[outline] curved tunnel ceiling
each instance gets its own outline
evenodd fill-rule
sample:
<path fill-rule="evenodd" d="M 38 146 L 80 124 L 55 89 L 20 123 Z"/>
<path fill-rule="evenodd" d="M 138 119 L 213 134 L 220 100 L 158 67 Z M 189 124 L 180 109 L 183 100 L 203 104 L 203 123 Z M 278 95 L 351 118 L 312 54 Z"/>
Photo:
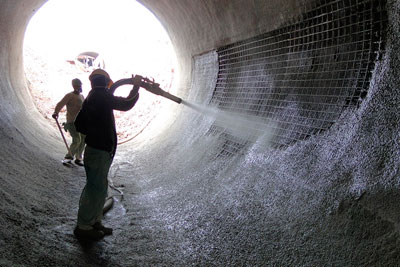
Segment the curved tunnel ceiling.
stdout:
<path fill-rule="evenodd" d="M 84 178 L 82 171 L 54 167 L 64 150 L 57 134 L 36 111 L 29 94 L 23 72 L 22 51 L 24 33 L 30 18 L 46 1 L 24 0 L 0 1 L 0 139 L 2 144 L 0 174 L 3 204 L 1 208 L 1 265 L 38 265 L 42 261 L 47 264 L 68 265 L 72 262 L 89 266 L 103 265 L 124 266 L 145 264 L 162 265 L 280 265 L 315 266 L 333 263 L 343 266 L 396 265 L 400 256 L 398 205 L 400 196 L 398 192 L 399 138 L 398 92 L 399 88 L 399 1 L 369 0 L 307 0 L 299 1 L 225 0 L 219 1 L 145 0 L 139 1 L 154 13 L 167 30 L 176 51 L 180 72 L 178 95 L 184 99 L 187 105 L 174 105 L 172 111 L 166 113 L 169 123 L 162 132 L 154 124 L 132 144 L 121 147 L 110 176 L 125 185 L 126 195 L 109 220 L 120 231 L 107 243 L 99 243 L 87 251 L 68 234 L 72 228 L 82 182 L 70 177 Z"/>

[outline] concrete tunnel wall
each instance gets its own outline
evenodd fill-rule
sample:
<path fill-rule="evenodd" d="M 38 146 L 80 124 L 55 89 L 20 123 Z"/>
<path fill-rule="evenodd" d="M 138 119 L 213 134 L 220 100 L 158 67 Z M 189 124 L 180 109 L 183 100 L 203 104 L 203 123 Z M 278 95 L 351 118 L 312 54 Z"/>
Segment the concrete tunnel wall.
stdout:
<path fill-rule="evenodd" d="M 132 144 L 121 146 L 114 165 L 118 166 L 112 173 L 120 171 L 127 190 L 134 188 L 140 194 L 125 199 L 126 206 L 146 206 L 151 220 L 140 227 L 164 240 L 153 240 L 147 251 L 135 258 L 137 248 L 129 241 L 124 242 L 115 240 L 106 246 L 105 252 L 97 247 L 90 257 L 80 257 L 79 247 L 72 237 L 59 235 L 57 224 L 67 233 L 73 226 L 77 200 L 82 184 L 71 180 L 69 170 L 57 169 L 57 160 L 64 151 L 57 132 L 49 127 L 36 110 L 30 98 L 23 72 L 22 46 L 24 33 L 30 18 L 45 1 L 0 1 L 1 69 L 0 74 L 1 106 L 0 111 L 1 165 L 0 170 L 2 202 L 1 213 L 1 265 L 37 265 L 41 262 L 57 264 L 128 266 L 143 264 L 175 265 L 194 264 L 306 266 L 336 265 L 347 266 L 396 266 L 399 261 L 399 145 L 398 85 L 399 47 L 399 1 L 384 1 L 387 12 L 387 35 L 383 35 L 385 45 L 379 59 L 374 59 L 368 83 L 367 94 L 355 105 L 344 105 L 333 122 L 319 132 L 281 146 L 268 146 L 269 136 L 260 135 L 260 129 L 269 132 L 269 127 L 258 127 L 254 138 L 246 139 L 254 124 L 246 117 L 240 121 L 245 130 L 217 122 L 239 117 L 236 106 L 227 109 L 214 98 L 220 81 L 219 59 L 224 49 L 235 43 L 278 30 L 305 18 L 305 14 L 323 1 L 210 1 L 141 1 L 163 24 L 171 38 L 179 60 L 180 81 L 177 95 L 196 105 L 203 114 L 181 105 L 171 104 L 172 111 L 167 112 L 168 123 L 160 130 L 156 121 Z M 294 98 L 300 108 L 302 99 Z M 156 255 L 149 253 L 153 249 L 160 252 Z M 75 171 L 74 176 L 85 176 Z M 266 122 L 257 120 L 256 125 Z"/>

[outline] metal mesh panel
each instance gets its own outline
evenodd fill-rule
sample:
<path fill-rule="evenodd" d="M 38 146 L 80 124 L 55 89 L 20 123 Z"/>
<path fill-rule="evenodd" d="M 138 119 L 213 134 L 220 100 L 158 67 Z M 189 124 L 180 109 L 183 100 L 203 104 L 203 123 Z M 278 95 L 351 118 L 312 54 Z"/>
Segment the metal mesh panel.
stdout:
<path fill-rule="evenodd" d="M 218 56 L 215 50 L 198 56 L 193 57 L 192 68 L 193 73 L 192 78 L 191 88 L 195 88 L 198 90 L 190 90 L 190 95 L 188 96 L 188 100 L 203 105 L 209 103 L 212 96 L 213 91 L 215 87 L 217 79 L 218 67 Z"/>
<path fill-rule="evenodd" d="M 211 102 L 220 109 L 265 119 L 265 124 L 273 122 L 275 136 L 272 142 L 278 146 L 285 146 L 326 130 L 337 120 L 344 108 L 352 107 L 356 108 L 367 94 L 370 79 L 374 66 L 374 62 L 384 49 L 384 31 L 387 19 L 385 8 L 386 1 L 378 0 L 348 0 L 334 1 L 319 1 L 296 22 L 265 34 L 220 48 L 218 52 L 219 71 L 215 90 Z M 222 153 L 234 153 L 246 144 L 231 140 L 227 136 L 227 144 L 235 143 L 233 151 L 229 151 L 229 145 Z M 210 132 L 224 131 L 216 127 L 211 127 Z"/>

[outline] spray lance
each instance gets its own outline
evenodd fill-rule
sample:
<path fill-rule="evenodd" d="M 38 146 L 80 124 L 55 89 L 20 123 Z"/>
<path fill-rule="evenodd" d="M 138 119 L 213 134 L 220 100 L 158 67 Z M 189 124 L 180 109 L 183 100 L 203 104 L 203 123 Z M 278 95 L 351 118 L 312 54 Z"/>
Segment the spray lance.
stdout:
<path fill-rule="evenodd" d="M 151 80 L 147 78 L 142 78 L 142 82 L 141 87 L 154 94 L 162 96 L 171 100 L 179 104 L 182 102 L 182 99 L 171 94 L 161 89 L 158 83 L 155 83 L 154 80 L 155 79 Z M 109 90 L 112 94 L 114 93 L 116 89 L 120 86 L 129 84 L 133 84 L 133 77 L 131 78 L 123 79 L 119 80 L 112 85 Z"/>

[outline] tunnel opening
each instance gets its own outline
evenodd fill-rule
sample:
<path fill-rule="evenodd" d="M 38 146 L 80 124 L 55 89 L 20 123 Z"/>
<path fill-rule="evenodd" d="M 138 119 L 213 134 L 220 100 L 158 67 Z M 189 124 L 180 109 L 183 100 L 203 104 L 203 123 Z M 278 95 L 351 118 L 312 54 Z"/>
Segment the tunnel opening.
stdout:
<path fill-rule="evenodd" d="M 150 11 L 136 1 L 119 0 L 114 2 L 106 1 L 48 1 L 38 10 L 29 23 L 25 34 L 24 47 L 24 66 L 30 92 L 37 109 L 52 126 L 56 128 L 55 122 L 51 117 L 55 106 L 65 94 L 72 91 L 71 80 L 78 77 L 83 83 L 83 95 L 86 96 L 90 90 L 89 74 L 96 68 L 102 68 L 109 72 L 114 81 L 136 74 L 153 79 L 158 83 L 162 89 L 168 92 L 175 90 L 176 74 L 176 57 L 170 40 L 163 27 Z M 158 97 L 141 89 L 141 102 L 135 108 L 127 112 L 115 111 L 117 129 L 117 133 L 120 143 L 128 142 L 140 134 L 162 110 L 164 102 Z M 114 93 L 119 96 L 127 96 L 130 86 L 123 86 Z M 60 114 L 60 122 L 65 121 L 65 107 Z"/>

